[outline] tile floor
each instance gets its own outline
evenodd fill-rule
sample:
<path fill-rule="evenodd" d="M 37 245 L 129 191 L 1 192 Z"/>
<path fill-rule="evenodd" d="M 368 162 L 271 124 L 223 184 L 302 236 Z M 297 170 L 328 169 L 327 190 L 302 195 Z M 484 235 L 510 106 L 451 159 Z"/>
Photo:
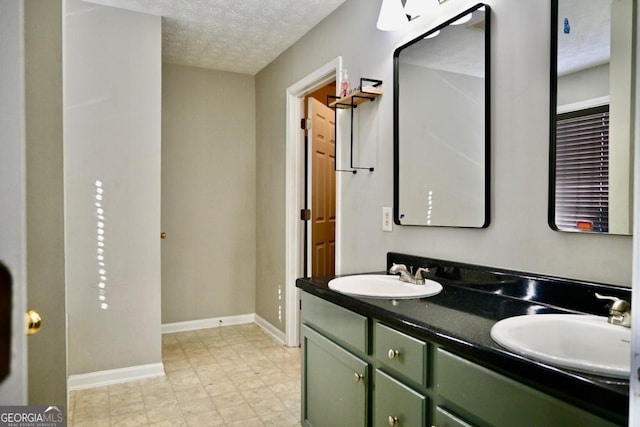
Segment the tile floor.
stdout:
<path fill-rule="evenodd" d="M 300 425 L 300 348 L 286 348 L 275 341 L 254 323 L 163 335 L 163 359 L 166 376 L 145 380 L 70 392 L 68 427 L 137 426 L 165 426 L 169 427 L 190 426 L 204 427 L 211 426 L 241 426 L 245 427 L 262 426 L 285 427 Z"/>

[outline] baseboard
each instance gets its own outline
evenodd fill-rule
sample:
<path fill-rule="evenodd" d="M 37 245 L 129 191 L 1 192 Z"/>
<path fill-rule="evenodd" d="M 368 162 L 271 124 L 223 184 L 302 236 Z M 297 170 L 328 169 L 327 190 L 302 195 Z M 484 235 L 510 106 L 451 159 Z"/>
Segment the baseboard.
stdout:
<path fill-rule="evenodd" d="M 101 371 L 75 375 L 70 375 L 68 379 L 68 390 L 71 391 L 116 384 L 132 381 L 156 377 L 165 376 L 164 368 L 162 363 L 151 364 L 135 366 L 124 368 Z"/>
<path fill-rule="evenodd" d="M 285 333 L 258 315 L 256 313 L 255 318 L 255 323 L 259 326 L 264 330 L 276 340 L 284 345 L 285 343 Z"/>
<path fill-rule="evenodd" d="M 189 321 L 170 323 L 161 325 L 161 330 L 162 334 L 171 333 L 190 331 L 225 326 L 255 323 L 256 315 L 252 313 L 250 314 L 204 319 Z"/>

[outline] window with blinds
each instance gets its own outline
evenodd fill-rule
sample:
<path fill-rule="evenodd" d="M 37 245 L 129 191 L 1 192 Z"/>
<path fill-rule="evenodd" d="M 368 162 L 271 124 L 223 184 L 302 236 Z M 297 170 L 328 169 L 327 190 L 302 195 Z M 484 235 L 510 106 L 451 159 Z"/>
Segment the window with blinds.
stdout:
<path fill-rule="evenodd" d="M 609 157 L 609 105 L 557 115 L 556 140 L 555 223 L 559 230 L 568 231 L 608 232 Z"/>

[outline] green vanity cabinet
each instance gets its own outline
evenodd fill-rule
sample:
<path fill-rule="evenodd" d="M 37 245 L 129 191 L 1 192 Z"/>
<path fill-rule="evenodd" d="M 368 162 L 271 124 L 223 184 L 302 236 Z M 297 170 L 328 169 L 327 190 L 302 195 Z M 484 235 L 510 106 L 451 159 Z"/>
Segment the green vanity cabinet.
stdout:
<path fill-rule="evenodd" d="M 616 425 L 581 409 L 476 364 L 438 347 L 435 356 L 435 371 L 437 400 L 436 423 L 437 427 L 452 426 L 494 426 L 498 427 L 529 426 L 559 427 L 574 426 L 586 427 L 591 426 L 603 426 L 610 427 Z"/>
<path fill-rule="evenodd" d="M 368 319 L 334 304 L 308 294 L 302 293 L 302 371 L 302 424 L 309 427 L 335 426 L 364 427 L 369 425 L 369 408 L 372 368 L 367 358 L 368 348 Z"/>
<path fill-rule="evenodd" d="M 616 424 L 456 355 L 438 345 L 409 335 L 374 319 L 366 317 L 302 291 L 302 424 L 307 427 L 380 427 L 388 425 L 399 427 L 427 426 L 444 427 L 527 427 L 531 426 L 558 427 L 576 426 L 585 427 L 610 427 Z"/>
<path fill-rule="evenodd" d="M 302 383 L 303 402 L 302 407 L 303 422 L 304 426 L 323 427 L 347 426 L 360 427 L 367 426 L 368 399 L 370 376 L 370 365 L 311 329 L 303 324 L 302 329 L 303 344 Z"/>

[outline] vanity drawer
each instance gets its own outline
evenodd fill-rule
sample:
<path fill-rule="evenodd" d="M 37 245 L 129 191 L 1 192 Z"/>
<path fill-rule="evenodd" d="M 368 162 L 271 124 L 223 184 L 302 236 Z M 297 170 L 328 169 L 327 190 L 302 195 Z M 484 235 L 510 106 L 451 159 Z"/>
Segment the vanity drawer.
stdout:
<path fill-rule="evenodd" d="M 614 426 L 615 424 L 570 404 L 506 377 L 446 351 L 438 348 L 435 355 L 435 371 L 436 389 L 440 399 L 439 406 L 454 413 L 462 415 L 466 419 L 479 425 L 489 424 L 498 427 L 510 427 L 522 424 L 525 419 L 527 425 L 551 427 L 580 426 Z"/>
<path fill-rule="evenodd" d="M 418 393 L 397 381 L 379 370 L 376 370 L 375 379 L 374 405 L 373 426 L 378 427 L 393 425 L 405 427 L 421 427 L 425 426 L 428 419 L 426 412 L 426 397 Z"/>
<path fill-rule="evenodd" d="M 428 347 L 427 343 L 386 326 L 376 322 L 374 326 L 374 350 L 375 358 L 385 367 L 394 372 L 402 375 L 415 381 L 424 386 L 427 386 L 428 358 Z"/>
<path fill-rule="evenodd" d="M 312 326 L 314 329 L 319 330 L 331 337 L 338 340 L 347 347 L 357 350 L 368 355 L 368 333 L 367 329 L 368 321 L 367 317 L 362 316 L 351 311 L 316 297 L 305 292 L 301 292 L 303 323 Z"/>

